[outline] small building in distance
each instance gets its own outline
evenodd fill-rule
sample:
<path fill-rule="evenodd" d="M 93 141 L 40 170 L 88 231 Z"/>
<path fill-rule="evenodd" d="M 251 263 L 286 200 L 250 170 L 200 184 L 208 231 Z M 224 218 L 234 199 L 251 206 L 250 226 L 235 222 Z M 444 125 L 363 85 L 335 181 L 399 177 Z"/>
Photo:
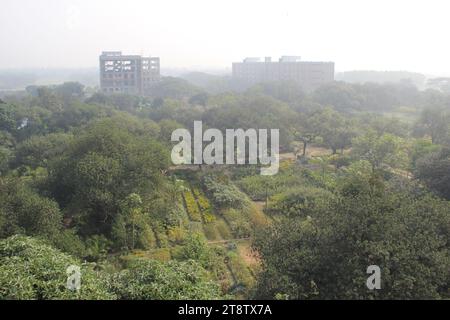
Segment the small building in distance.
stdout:
<path fill-rule="evenodd" d="M 265 57 L 264 59 L 252 57 L 246 58 L 241 62 L 236 62 L 232 64 L 232 76 L 234 80 L 240 83 L 250 85 L 267 82 L 286 81 L 294 81 L 298 83 L 307 91 L 313 90 L 324 84 L 334 81 L 334 62 L 319 62 L 301 61 L 300 56 L 283 56 L 277 61 L 272 61 L 271 57 Z"/>
<path fill-rule="evenodd" d="M 119 51 L 105 51 L 99 56 L 100 70 L 100 87 L 103 93 L 124 93 L 145 95 L 149 88 L 156 82 L 160 80 L 160 61 L 159 57 L 143 57 L 139 55 L 124 55 Z"/>

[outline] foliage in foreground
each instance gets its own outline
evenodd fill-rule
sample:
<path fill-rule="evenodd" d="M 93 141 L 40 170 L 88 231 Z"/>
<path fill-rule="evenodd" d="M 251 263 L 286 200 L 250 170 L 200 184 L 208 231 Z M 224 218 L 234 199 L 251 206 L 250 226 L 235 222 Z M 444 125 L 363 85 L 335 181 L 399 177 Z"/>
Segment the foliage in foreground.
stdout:
<path fill-rule="evenodd" d="M 107 290 L 107 282 L 104 274 L 93 270 L 89 265 L 82 264 L 78 261 L 70 256 L 48 245 L 44 241 L 24 236 L 16 235 L 0 241 L 0 299 L 113 299 L 116 297 Z M 80 291 L 71 291 L 66 288 L 67 278 L 66 269 L 72 265 L 76 265 L 81 267 L 82 279 Z"/>
<path fill-rule="evenodd" d="M 256 238 L 255 245 L 263 260 L 264 270 L 258 285 L 257 298 L 273 298 L 281 296 L 291 299 L 436 299 L 449 297 L 450 277 L 450 207 L 448 203 L 417 191 L 398 191 L 399 186 L 384 189 L 374 188 L 367 192 L 353 193 L 344 193 L 335 198 L 330 198 L 328 204 L 309 208 L 308 215 L 297 219 L 286 219 L 272 228 L 264 231 Z M 369 265 L 377 265 L 381 267 L 382 290 L 368 290 L 366 286 L 366 270 Z"/>
<path fill-rule="evenodd" d="M 120 299 L 170 300 L 187 299 L 219 299 L 222 297 L 220 287 L 207 277 L 206 271 L 194 260 L 182 261 L 181 262 L 174 260 L 165 263 L 154 260 L 137 260 L 130 263 L 129 268 L 115 275 L 112 281 L 112 287 L 114 291 Z"/>
<path fill-rule="evenodd" d="M 167 262 L 145 259 L 132 260 L 125 270 L 110 275 L 93 269 L 92 265 L 84 264 L 70 256 L 48 245 L 45 241 L 25 236 L 16 235 L 0 241 L 0 299 L 131 299 L 216 299 L 223 298 L 220 286 L 211 279 L 209 274 L 200 263 L 191 259 L 183 261 L 172 260 Z M 66 270 L 70 265 L 81 266 L 81 285 L 79 291 L 70 291 L 66 286 L 68 276 Z M 193 258 L 197 258 L 194 254 Z"/>

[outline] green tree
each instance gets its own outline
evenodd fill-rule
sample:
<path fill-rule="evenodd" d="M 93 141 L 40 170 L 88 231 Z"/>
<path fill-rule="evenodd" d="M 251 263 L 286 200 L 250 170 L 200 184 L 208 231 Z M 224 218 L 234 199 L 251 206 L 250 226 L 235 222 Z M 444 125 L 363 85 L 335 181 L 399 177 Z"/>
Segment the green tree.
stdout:
<path fill-rule="evenodd" d="M 16 124 L 16 120 L 14 111 L 14 107 L 7 104 L 0 104 L 0 129 L 11 133 L 11 132 L 15 131 L 17 126 Z"/>
<path fill-rule="evenodd" d="M 367 133 L 354 139 L 352 143 L 353 146 L 352 151 L 353 155 L 361 159 L 369 161 L 371 163 L 373 172 L 374 170 L 381 169 L 383 165 L 388 165 L 395 168 L 401 167 L 406 165 L 407 159 L 404 147 L 404 142 L 402 139 L 391 134 L 385 134 L 378 136 L 373 130 L 365 132 Z"/>
<path fill-rule="evenodd" d="M 319 103 L 324 106 L 333 106 L 336 110 L 340 111 L 349 112 L 357 110 L 361 110 L 364 98 L 357 90 L 356 86 L 347 83 L 341 82 L 334 82 L 320 87 L 313 92 L 313 99 Z"/>
<path fill-rule="evenodd" d="M 438 145 L 432 143 L 430 139 L 418 139 L 413 141 L 411 146 L 408 150 L 411 164 L 411 169 L 415 169 L 418 160 L 432 153 L 440 151 L 441 147 Z"/>
<path fill-rule="evenodd" d="M 56 93 L 60 95 L 63 99 L 67 101 L 68 100 L 76 98 L 76 99 L 80 99 L 84 97 L 84 87 L 85 86 L 80 83 L 76 82 L 66 82 L 61 85 L 57 86 L 55 89 Z"/>
<path fill-rule="evenodd" d="M 121 117 L 96 121 L 83 131 L 68 147 L 66 152 L 53 161 L 49 169 L 49 178 L 48 185 L 52 194 L 73 220 L 80 227 L 80 232 L 86 235 L 103 234 L 109 237 L 113 223 L 120 212 L 121 203 L 130 194 L 148 195 L 160 193 L 159 188 L 163 181 L 163 171 L 168 167 L 168 150 L 153 139 L 153 130 L 142 124 Z"/>
<path fill-rule="evenodd" d="M 355 134 L 354 130 L 350 121 L 345 118 L 338 112 L 331 108 L 327 108 L 314 112 L 308 119 L 309 124 L 314 130 L 316 136 L 321 136 L 328 147 L 332 149 L 333 155 L 340 149 L 343 153 L 343 149 L 351 145 L 351 141 Z"/>
<path fill-rule="evenodd" d="M 422 181 L 430 188 L 450 201 L 450 149 L 445 148 L 440 151 L 428 154 L 417 160 L 414 176 Z"/>
<path fill-rule="evenodd" d="M 38 194 L 27 186 L 23 182 L 8 178 L 9 179 L 0 179 L 0 237 L 2 238 L 10 236 L 17 233 L 23 233 L 29 235 L 40 235 L 52 239 L 60 233 L 62 226 L 62 215 L 59 209 L 58 204 L 51 200 Z"/>
<path fill-rule="evenodd" d="M 20 143 L 16 146 L 15 153 L 15 158 L 13 164 L 16 167 L 24 165 L 32 168 L 43 167 L 47 167 L 49 162 L 62 155 L 70 144 L 73 138 L 72 134 L 58 133 L 54 133 L 42 136 L 35 135 Z"/>
<path fill-rule="evenodd" d="M 116 217 L 112 228 L 112 236 L 115 241 L 116 245 L 122 248 L 133 249 L 137 248 L 148 249 L 151 245 L 153 232 L 150 225 L 149 216 L 145 214 L 142 204 L 144 204 L 140 196 L 136 193 L 132 193 L 125 198 L 120 204 L 120 212 Z"/>
<path fill-rule="evenodd" d="M 212 253 L 209 248 L 205 238 L 202 234 L 197 233 L 193 233 L 188 236 L 185 242 L 185 244 L 182 248 L 179 254 L 179 258 L 185 260 L 195 260 L 201 265 L 206 268 L 210 266 L 212 257 Z"/>
<path fill-rule="evenodd" d="M 429 107 L 423 110 L 417 123 L 416 124 L 416 132 L 428 135 L 431 139 L 432 143 L 439 144 L 448 142 L 449 134 L 450 113 L 446 109 L 442 107 Z"/>
<path fill-rule="evenodd" d="M 176 121 L 174 120 L 166 119 L 162 119 L 158 124 L 160 127 L 160 132 L 159 137 L 160 141 L 163 141 L 171 144 L 171 136 L 173 131 L 177 129 L 184 128 L 184 126 Z"/>
<path fill-rule="evenodd" d="M 294 187 L 280 193 L 272 197 L 268 211 L 268 213 L 282 215 L 288 217 L 305 217 L 311 214 L 314 210 L 328 202 L 331 197 L 333 196 L 331 192 L 323 189 L 311 187 Z"/>
<path fill-rule="evenodd" d="M 399 192 L 397 187 L 388 188 L 385 192 L 376 194 L 361 192 L 357 195 L 344 195 L 330 201 L 327 205 L 316 207 L 308 216 L 297 219 L 286 219 L 263 231 L 256 237 L 255 246 L 261 256 L 263 267 L 263 272 L 260 277 L 256 297 L 272 299 L 281 295 L 290 299 L 436 299 L 449 297 L 450 262 L 448 238 L 450 230 L 450 207 L 448 203 L 427 195 L 416 195 L 403 191 Z M 367 267 L 371 265 L 378 265 L 381 269 L 381 282 L 382 290 L 368 290 L 366 286 Z"/>

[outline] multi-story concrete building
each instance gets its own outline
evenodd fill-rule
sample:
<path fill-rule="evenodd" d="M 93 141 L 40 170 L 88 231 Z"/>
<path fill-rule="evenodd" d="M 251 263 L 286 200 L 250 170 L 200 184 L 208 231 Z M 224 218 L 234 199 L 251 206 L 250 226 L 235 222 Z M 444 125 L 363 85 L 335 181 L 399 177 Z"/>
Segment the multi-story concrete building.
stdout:
<path fill-rule="evenodd" d="M 232 64 L 232 73 L 233 79 L 242 83 L 250 85 L 258 83 L 278 81 L 293 81 L 297 82 L 306 90 L 313 90 L 323 84 L 330 82 L 334 80 L 334 62 L 317 62 L 301 61 L 299 56 L 283 56 L 277 61 L 272 61 L 271 57 L 267 57 L 263 60 L 259 58 L 246 58 L 241 62 L 236 62 Z"/>
<path fill-rule="evenodd" d="M 100 86 L 102 91 L 106 93 L 127 93 L 144 95 L 152 85 L 160 79 L 160 59 L 157 57 L 144 57 L 137 55 L 122 55 L 122 53 L 117 51 L 108 51 L 101 54 L 99 58 L 100 66 Z"/>

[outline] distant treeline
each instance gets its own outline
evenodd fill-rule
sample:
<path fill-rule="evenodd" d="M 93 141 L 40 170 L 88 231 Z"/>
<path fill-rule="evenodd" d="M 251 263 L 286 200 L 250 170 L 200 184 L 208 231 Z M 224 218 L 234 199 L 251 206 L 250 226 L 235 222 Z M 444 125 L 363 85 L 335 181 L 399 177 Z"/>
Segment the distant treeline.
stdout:
<path fill-rule="evenodd" d="M 86 86 L 91 87 L 98 86 L 98 70 L 94 66 L 93 68 L 71 69 L 34 69 L 12 70 L 0 70 L 0 91 L 23 89 L 30 85 L 49 85 L 74 81 L 79 82 Z M 371 82 L 380 84 L 406 82 L 414 85 L 419 89 L 425 88 L 426 78 L 424 74 L 402 71 L 349 71 L 336 73 L 335 80 L 353 83 L 364 83 Z M 226 74 L 219 75 L 202 72 L 176 72 L 169 69 L 164 75 L 176 75 L 186 80 L 195 85 L 206 89 L 212 93 L 216 93 L 231 90 L 239 90 L 241 86 L 233 81 L 230 75 Z"/>
<path fill-rule="evenodd" d="M 424 87 L 426 80 L 426 76 L 422 74 L 418 73 L 403 71 L 349 71 L 343 72 L 336 73 L 335 78 L 336 80 L 341 81 L 352 83 L 364 83 L 368 82 L 383 83 L 389 83 L 408 82 L 415 85 L 420 89 Z"/>
<path fill-rule="evenodd" d="M 98 86 L 98 72 L 97 68 L 82 68 L 80 69 L 29 69 L 7 70 L 0 70 L 0 90 L 11 90 L 24 89 L 30 85 L 48 85 L 61 83 L 69 81 L 76 81 L 82 83 L 86 86 Z"/>

